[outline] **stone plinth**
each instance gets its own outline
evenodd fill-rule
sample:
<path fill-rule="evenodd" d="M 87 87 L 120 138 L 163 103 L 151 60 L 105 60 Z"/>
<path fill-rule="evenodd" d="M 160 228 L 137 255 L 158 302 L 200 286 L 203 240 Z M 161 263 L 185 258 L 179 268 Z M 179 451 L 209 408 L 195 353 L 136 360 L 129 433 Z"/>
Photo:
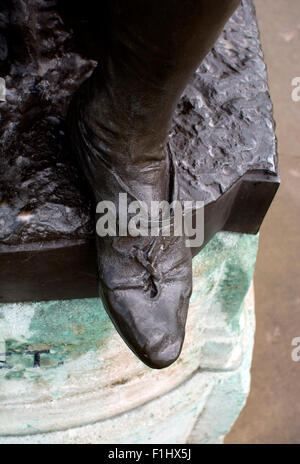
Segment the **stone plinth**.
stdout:
<path fill-rule="evenodd" d="M 244 405 L 249 389 L 254 327 L 254 313 L 253 294 L 250 289 L 257 250 L 257 236 L 221 232 L 194 259 L 194 288 L 189 312 L 185 345 L 180 359 L 173 366 L 161 371 L 152 370 L 141 363 L 131 352 L 117 334 L 104 310 L 100 299 L 93 299 L 0 305 L 0 345 L 2 349 L 0 368 L 0 443 L 219 443 L 229 430 Z"/>

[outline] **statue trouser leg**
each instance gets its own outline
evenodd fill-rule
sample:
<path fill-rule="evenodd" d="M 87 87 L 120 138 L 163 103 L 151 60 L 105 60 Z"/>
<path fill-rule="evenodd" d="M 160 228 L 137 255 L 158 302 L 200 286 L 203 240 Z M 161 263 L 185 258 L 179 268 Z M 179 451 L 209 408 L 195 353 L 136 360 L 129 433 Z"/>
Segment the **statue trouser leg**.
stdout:
<path fill-rule="evenodd" d="M 73 100 L 69 113 L 70 135 L 84 172 L 92 188 L 96 201 L 111 201 L 117 205 L 120 193 L 126 193 L 128 202 L 135 200 L 144 201 L 147 207 L 154 200 L 171 202 L 178 199 L 178 187 L 175 163 L 166 149 L 166 142 L 175 106 L 188 81 L 199 64 L 214 44 L 226 21 L 240 2 L 235 0 L 115 0 L 109 3 L 108 27 L 106 51 L 90 79 L 85 82 Z M 116 236 L 97 237 L 100 290 L 104 304 L 116 327 L 132 350 L 146 363 L 152 367 L 160 368 L 168 366 L 178 358 L 183 344 L 186 318 L 192 286 L 192 261 L 190 249 L 185 246 L 185 238 L 174 236 L 171 226 L 171 236 L 162 237 L 150 236 L 134 237 L 116 232 Z M 117 215 L 124 214 L 120 208 Z"/>
<path fill-rule="evenodd" d="M 93 75 L 93 91 L 88 103 L 89 124 L 97 131 L 97 120 L 102 118 L 100 105 L 105 91 L 112 111 L 110 124 L 114 123 L 127 131 L 126 143 L 130 142 L 130 156 L 135 160 L 144 160 L 144 156 L 161 159 L 161 148 L 165 143 L 174 109 L 179 98 L 193 73 L 214 44 L 222 30 L 225 23 L 240 2 L 239 0 L 117 0 L 110 2 L 111 26 L 108 31 L 107 56 Z M 113 107 L 112 102 L 118 107 Z"/>

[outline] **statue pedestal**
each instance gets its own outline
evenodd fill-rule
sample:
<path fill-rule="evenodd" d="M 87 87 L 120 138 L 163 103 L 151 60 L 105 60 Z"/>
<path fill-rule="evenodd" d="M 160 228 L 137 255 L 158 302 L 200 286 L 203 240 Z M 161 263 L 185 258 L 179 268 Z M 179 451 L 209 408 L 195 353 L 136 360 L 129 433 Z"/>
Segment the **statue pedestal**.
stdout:
<path fill-rule="evenodd" d="M 186 339 L 182 355 L 174 365 L 161 371 L 151 370 L 140 362 L 125 345 L 116 332 L 104 310 L 100 299 L 93 299 L 10 304 L 0 304 L 0 362 L 0 443 L 108 443 L 112 444 L 155 443 L 220 443 L 229 430 L 243 407 L 249 391 L 251 361 L 254 332 L 254 306 L 251 285 L 257 250 L 258 236 L 221 232 L 194 259 L 194 287 L 188 319 Z"/>

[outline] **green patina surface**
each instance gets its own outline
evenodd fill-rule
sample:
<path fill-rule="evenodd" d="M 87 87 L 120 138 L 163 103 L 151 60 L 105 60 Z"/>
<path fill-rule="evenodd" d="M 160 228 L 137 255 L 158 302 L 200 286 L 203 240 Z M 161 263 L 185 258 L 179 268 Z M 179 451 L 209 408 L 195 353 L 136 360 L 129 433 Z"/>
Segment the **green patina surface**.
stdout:
<path fill-rule="evenodd" d="M 205 274 L 207 281 L 207 293 L 217 286 L 216 291 L 215 298 L 221 305 L 222 311 L 226 316 L 227 319 L 232 325 L 233 330 L 238 330 L 240 315 L 243 301 L 252 281 L 258 246 L 258 236 L 220 233 L 207 245 L 200 259 L 205 270 Z M 219 272 L 222 268 L 222 278 L 219 279 L 215 277 Z"/>
<path fill-rule="evenodd" d="M 28 304 L 0 305 L 1 322 L 0 335 L 0 340 L 4 340 L 7 354 L 7 364 L 11 367 L 5 375 L 6 379 L 22 377 L 26 369 L 30 369 L 32 377 L 38 377 L 42 375 L 44 370 L 57 367 L 88 352 L 98 350 L 114 328 L 99 299 L 83 299 L 81 300 L 42 302 Z M 31 353 L 35 351 L 47 352 L 41 354 L 41 364 L 43 370 L 33 370 L 34 357 Z M 18 324 L 18 329 L 15 329 Z"/>

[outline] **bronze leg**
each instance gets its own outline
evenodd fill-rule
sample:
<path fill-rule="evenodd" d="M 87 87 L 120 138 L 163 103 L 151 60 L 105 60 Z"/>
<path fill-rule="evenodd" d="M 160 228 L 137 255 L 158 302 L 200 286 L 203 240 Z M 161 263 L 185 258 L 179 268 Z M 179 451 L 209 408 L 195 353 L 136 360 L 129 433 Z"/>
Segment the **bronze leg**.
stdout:
<path fill-rule="evenodd" d="M 119 193 L 129 193 L 131 199 L 143 200 L 148 206 L 152 200 L 178 201 L 178 188 L 175 164 L 164 149 L 174 108 L 190 77 L 215 42 L 225 23 L 240 1 L 235 0 L 116 0 L 110 2 L 108 15 L 110 22 L 107 31 L 106 51 L 90 79 L 85 82 L 74 99 L 69 112 L 70 134 L 84 172 L 93 190 L 97 201 L 108 200 L 117 205 Z M 192 259 L 191 250 L 185 246 L 185 238 L 172 235 L 167 237 L 146 236 L 135 238 L 131 236 L 97 238 L 101 296 L 107 311 L 118 330 L 133 351 L 149 366 L 159 368 L 168 366 L 178 358 L 183 344 L 186 319 L 192 287 Z"/>

